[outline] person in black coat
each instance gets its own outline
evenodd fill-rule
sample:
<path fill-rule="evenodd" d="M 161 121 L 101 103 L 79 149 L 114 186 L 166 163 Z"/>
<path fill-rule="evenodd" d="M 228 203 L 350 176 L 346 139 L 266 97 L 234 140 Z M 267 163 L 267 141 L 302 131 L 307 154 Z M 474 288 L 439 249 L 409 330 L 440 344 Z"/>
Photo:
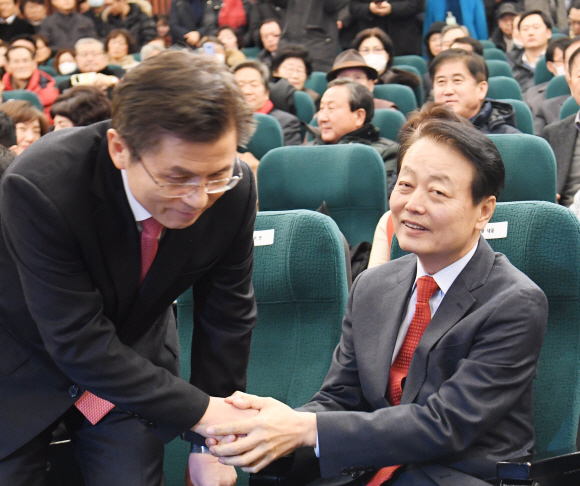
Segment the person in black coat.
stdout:
<path fill-rule="evenodd" d="M 5 2 L 0 3 L 0 16 L 1 20 L 0 27 L 0 39 L 6 42 L 18 35 L 26 34 L 33 35 L 35 32 L 35 28 L 28 21 L 18 18 L 18 7 L 14 0 L 5 0 Z"/>
<path fill-rule="evenodd" d="M 192 46 L 196 45 L 205 33 L 203 25 L 204 6 L 205 2 L 202 0 L 172 0 L 169 17 L 170 31 L 173 43 L 186 43 Z"/>

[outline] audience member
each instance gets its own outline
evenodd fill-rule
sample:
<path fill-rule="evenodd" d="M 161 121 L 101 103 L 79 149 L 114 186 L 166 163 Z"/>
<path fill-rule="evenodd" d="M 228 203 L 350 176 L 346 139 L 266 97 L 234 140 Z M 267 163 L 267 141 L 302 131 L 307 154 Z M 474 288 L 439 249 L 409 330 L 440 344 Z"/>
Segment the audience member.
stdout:
<path fill-rule="evenodd" d="M 317 92 L 305 87 L 305 83 L 312 72 L 312 61 L 308 50 L 299 45 L 289 44 L 277 51 L 272 61 L 272 72 L 273 76 L 285 79 L 297 90 L 304 91 L 312 98 L 315 104 L 319 104 L 320 96 Z"/>
<path fill-rule="evenodd" d="M 34 35 L 26 34 L 21 34 L 11 39 L 10 43 L 10 47 L 14 47 L 18 46 L 27 48 L 32 52 L 35 57 L 36 55 L 36 40 Z"/>
<path fill-rule="evenodd" d="M 468 29 L 468 35 L 479 40 L 487 39 L 489 34 L 487 24 L 484 3 L 482 0 L 441 1 L 436 0 L 428 0 L 425 7 L 424 24 L 424 33 L 426 33 L 429 27 L 433 22 L 440 21 L 448 21 L 447 13 L 451 12 L 457 24 L 464 26 Z M 454 25 L 451 20 L 448 25 Z"/>
<path fill-rule="evenodd" d="M 337 79 L 329 83 L 328 88 L 322 96 L 318 116 L 319 132 L 310 144 L 317 145 L 361 143 L 373 147 L 379 154 L 384 161 L 387 178 L 387 188 L 391 187 L 391 178 L 396 169 L 396 163 L 398 144 L 380 136 L 379 129 L 372 124 L 375 109 L 371 92 L 363 85 L 350 79 Z"/>
<path fill-rule="evenodd" d="M 543 135 L 553 149 L 556 158 L 557 168 L 557 192 L 559 196 L 559 203 L 567 207 L 571 205 L 575 196 L 580 189 L 580 141 L 578 124 L 580 114 L 573 114 L 560 121 L 556 122 L 545 127 Z M 571 54 L 569 61 L 569 69 L 567 79 L 572 95 L 578 104 L 580 101 L 580 47 Z"/>
<path fill-rule="evenodd" d="M 171 46 L 172 42 L 171 33 L 170 35 L 169 17 L 166 15 L 157 15 L 155 18 L 157 33 L 157 37 L 164 39 L 165 47 Z"/>
<path fill-rule="evenodd" d="M 424 0 L 395 0 L 387 1 L 351 0 L 350 13 L 355 21 L 359 31 L 366 28 L 378 28 L 387 33 L 394 41 L 396 55 L 420 55 L 422 38 L 421 25 L 417 18 L 424 11 Z"/>
<path fill-rule="evenodd" d="M 523 11 L 540 10 L 550 19 L 552 25 L 555 25 L 559 31 L 566 31 L 568 28 L 568 20 L 567 15 L 568 5 L 570 4 L 570 0 L 523 0 Z"/>
<path fill-rule="evenodd" d="M 208 0 L 204 10 L 203 26 L 204 24 L 205 35 L 217 36 L 221 27 L 228 27 L 237 35 L 242 39 L 241 45 L 245 45 L 250 43 L 250 37 L 248 33 L 248 25 L 254 2 L 251 0 Z"/>
<path fill-rule="evenodd" d="M 483 56 L 483 52 L 484 48 L 481 42 L 470 37 L 463 37 L 455 40 L 451 45 L 451 49 L 462 49 L 468 52 L 471 52 L 481 56 Z"/>
<path fill-rule="evenodd" d="M 10 100 L 0 104 L 0 111 L 2 111 L 11 117 L 15 123 L 16 137 L 16 145 L 13 150 L 18 156 L 33 143 L 48 132 L 50 128 L 48 120 L 43 113 L 31 105 L 28 101 L 22 100 Z"/>
<path fill-rule="evenodd" d="M 39 66 L 46 65 L 53 55 L 52 51 L 48 45 L 48 40 L 40 34 L 35 34 L 33 37 L 35 41 L 36 52 L 35 53 L 35 60 Z"/>
<path fill-rule="evenodd" d="M 173 44 L 178 43 L 185 43 L 190 46 L 196 46 L 204 34 L 203 22 L 204 8 L 206 2 L 203 0 L 172 0 L 171 3 L 169 19 L 170 31 Z"/>
<path fill-rule="evenodd" d="M 507 55 L 508 62 L 510 63 L 514 77 L 519 84 L 523 94 L 531 87 L 534 86 L 534 73 L 536 65 L 540 58 L 545 55 L 549 41 L 552 35 L 552 24 L 548 16 L 543 12 L 539 10 L 525 12 L 522 14 L 518 25 L 524 47 L 523 51 L 513 51 Z"/>
<path fill-rule="evenodd" d="M 55 54 L 54 59 L 53 66 L 59 75 L 69 75 L 75 72 L 78 68 L 77 64 L 75 60 L 75 53 L 74 49 L 61 49 Z"/>
<path fill-rule="evenodd" d="M 467 119 L 479 130 L 484 133 L 521 133 L 515 127 L 515 111 L 511 104 L 495 100 L 486 99 L 488 88 L 488 71 L 484 59 L 479 55 L 460 49 L 450 49 L 440 53 L 428 67 L 433 84 L 434 100 L 438 103 L 443 103 L 452 108 L 455 113 Z"/>
<path fill-rule="evenodd" d="M 221 41 L 217 38 L 212 36 L 206 36 L 201 39 L 199 43 L 201 52 L 209 56 L 214 57 L 219 60 L 220 63 L 226 64 L 226 52 L 225 47 Z"/>
<path fill-rule="evenodd" d="M 402 133 L 398 179 L 390 200 L 393 223 L 400 247 L 411 254 L 362 273 L 352 286 L 343 323 L 342 336 L 335 351 L 329 371 L 319 392 L 304 406 L 295 410 L 273 399 L 237 393 L 225 400 L 242 409 L 259 409 L 259 414 L 251 419 L 209 427 L 208 434 L 218 436 L 238 434 L 236 442 L 209 440 L 210 449 L 225 464 L 243 466 L 252 473 L 299 447 L 316 448 L 322 477 L 340 484 L 341 470 L 370 486 L 387 484 L 395 486 L 482 485 L 496 482 L 496 464 L 501 460 L 529 454 L 534 450 L 533 386 L 548 316 L 548 302 L 542 290 L 503 255 L 494 252 L 481 233 L 492 216 L 505 179 L 505 169 L 500 154 L 491 139 L 468 125 L 429 117 L 418 120 L 412 129 Z"/>
<path fill-rule="evenodd" d="M 494 43 L 496 47 L 506 52 L 511 51 L 513 46 L 513 21 L 517 14 L 516 6 L 512 3 L 501 3 L 496 11 L 496 16 L 498 25 L 493 31 L 489 39 Z"/>
<path fill-rule="evenodd" d="M 269 98 L 269 88 L 268 81 L 270 76 L 267 67 L 258 61 L 254 60 L 247 60 L 238 64 L 232 68 L 236 82 L 240 88 L 245 100 L 251 108 L 253 112 L 258 113 L 267 114 L 274 117 L 280 124 L 282 128 L 284 139 L 284 145 L 298 145 L 302 143 L 300 122 L 297 117 L 286 112 L 275 108 L 272 102 Z"/>
<path fill-rule="evenodd" d="M 570 27 L 569 31 L 570 37 L 580 36 L 580 0 L 574 0 L 569 11 L 568 18 Z"/>
<path fill-rule="evenodd" d="M 31 51 L 25 47 L 17 46 L 11 46 L 7 52 L 6 74 L 2 78 L 3 89 L 7 91 L 19 89 L 23 89 L 34 92 L 38 97 L 43 106 L 46 116 L 50 118 L 50 107 L 57 97 L 59 93 L 55 81 L 51 76 L 37 68 L 37 64 Z"/>
<path fill-rule="evenodd" d="M 428 62 L 430 62 L 435 56 L 441 52 L 441 33 L 442 29 L 446 26 L 446 22 L 439 21 L 433 23 L 430 27 L 425 35 L 423 40 L 424 48 L 424 52 Z"/>
<path fill-rule="evenodd" d="M 449 49 L 455 40 L 460 38 L 467 37 L 472 37 L 470 32 L 468 28 L 462 25 L 449 24 L 445 26 L 441 31 L 441 50 L 445 50 Z"/>
<path fill-rule="evenodd" d="M 109 29 L 125 29 L 129 31 L 135 40 L 136 45 L 138 49 L 157 36 L 157 31 L 154 19 L 146 14 L 137 3 L 126 0 L 105 0 L 106 9 L 102 15 L 103 20 Z"/>
<path fill-rule="evenodd" d="M 390 37 L 380 29 L 376 28 L 366 29 L 358 33 L 352 44 L 352 48 L 358 50 L 366 63 L 377 71 L 379 77 L 377 82 L 380 84 L 402 84 L 410 87 L 415 90 L 420 84 L 420 79 L 413 73 L 393 67 L 394 57 L 394 48 Z"/>
<path fill-rule="evenodd" d="M 118 83 L 125 73 L 123 69 L 118 67 L 108 67 L 107 62 L 107 56 L 104 50 L 104 46 L 102 42 L 93 38 L 81 39 L 75 44 L 75 60 L 77 64 L 77 70 L 73 72 L 71 78 L 63 81 L 59 83 L 58 88 L 61 93 L 72 86 L 83 85 L 90 85 L 95 86 L 107 92 L 110 98 L 112 90 Z"/>
<path fill-rule="evenodd" d="M 22 34 L 28 34 L 30 35 L 35 33 L 35 28 L 27 21 L 19 17 L 18 5 L 15 0 L 0 0 L 0 39 L 7 42 L 16 36 Z"/>
<path fill-rule="evenodd" d="M 277 1 L 263 0 L 258 0 L 253 3 L 250 13 L 249 26 L 249 37 L 251 44 L 260 48 L 265 47 L 260 32 L 262 25 L 267 21 L 275 20 L 281 29 L 286 11 L 284 4 Z"/>
<path fill-rule="evenodd" d="M 16 138 L 16 132 L 15 125 L 14 121 L 10 115 L 3 111 L 0 111 L 0 145 L 7 148 L 15 147 L 17 143 Z"/>
<path fill-rule="evenodd" d="M 106 7 L 103 0 L 92 0 L 90 1 L 86 0 L 79 4 L 79 12 L 88 18 L 93 21 L 99 39 L 104 39 L 110 30 L 110 27 L 104 22 L 103 17 Z"/>
<path fill-rule="evenodd" d="M 65 48 L 73 48 L 76 42 L 82 38 L 86 38 L 90 37 L 97 38 L 98 35 L 93 21 L 89 18 L 79 13 L 75 12 L 75 0 L 51 0 L 51 4 L 57 11 L 50 15 L 42 22 L 39 32 L 48 40 L 50 48 L 56 51 Z"/>
<path fill-rule="evenodd" d="M 41 24 L 47 16 L 47 8 L 44 0 L 22 0 L 20 3 L 20 10 L 25 20 L 29 23 L 38 31 Z"/>
<path fill-rule="evenodd" d="M 514 17 L 512 27 L 512 34 L 513 46 L 511 51 L 508 51 L 513 53 L 521 51 L 524 47 L 520 31 L 519 30 L 519 24 L 522 14 L 519 14 Z"/>
<path fill-rule="evenodd" d="M 125 29 L 113 29 L 108 35 L 104 42 L 106 51 L 108 55 L 108 64 L 122 67 L 127 72 L 138 64 L 133 55 L 136 51 L 135 40 L 129 31 Z"/>
<path fill-rule="evenodd" d="M 50 112 L 54 121 L 54 130 L 78 126 L 87 126 L 111 118 L 111 102 L 104 93 L 100 89 L 93 86 L 77 86 L 69 89 L 64 93 L 59 96 L 51 108 Z"/>
<path fill-rule="evenodd" d="M 328 83 L 338 78 L 348 78 L 366 87 L 372 94 L 376 83 L 378 79 L 378 74 L 376 69 L 366 63 L 363 57 L 354 49 L 349 49 L 338 55 L 333 65 L 332 69 L 328 72 L 326 76 Z M 374 103 L 374 108 L 381 109 L 379 108 L 396 109 L 396 105 L 393 102 L 373 97 Z"/>
<path fill-rule="evenodd" d="M 238 38 L 235 31 L 231 27 L 225 26 L 221 26 L 216 37 L 221 41 L 225 48 L 226 64 L 231 67 L 240 62 L 246 59 L 246 57 L 239 48 L 238 43 Z"/>
<path fill-rule="evenodd" d="M 290 43 L 303 45 L 310 52 L 313 62 L 313 70 L 327 72 L 331 67 L 332 61 L 339 52 L 338 31 L 337 21 L 338 13 L 344 6 L 348 5 L 348 0 L 266 0 L 273 4 L 285 7 L 284 20 L 280 42 L 280 46 Z"/>
<path fill-rule="evenodd" d="M 140 53 L 141 61 L 144 61 L 149 58 L 159 54 L 159 53 L 164 52 L 166 48 L 157 44 L 151 42 L 142 47 Z"/>
<path fill-rule="evenodd" d="M 277 20 L 269 18 L 263 21 L 263 22 L 259 30 L 261 40 L 263 48 L 256 58 L 270 68 L 272 67 L 272 59 L 277 50 L 281 34 L 281 29 Z"/>

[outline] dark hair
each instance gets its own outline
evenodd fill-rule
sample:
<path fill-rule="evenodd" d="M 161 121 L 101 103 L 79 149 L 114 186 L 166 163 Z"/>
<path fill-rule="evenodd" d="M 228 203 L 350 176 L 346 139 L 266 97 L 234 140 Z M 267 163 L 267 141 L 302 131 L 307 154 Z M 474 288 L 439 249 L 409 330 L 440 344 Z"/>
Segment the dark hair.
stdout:
<path fill-rule="evenodd" d="M 522 29 L 521 28 L 522 21 L 527 17 L 533 15 L 539 15 L 541 18 L 547 29 L 552 29 L 553 24 L 551 20 L 548 15 L 544 12 L 540 10 L 531 10 L 525 12 L 521 14 L 520 19 L 518 25 L 518 30 Z"/>
<path fill-rule="evenodd" d="M 485 197 L 493 195 L 497 198 L 503 189 L 505 181 L 505 168 L 500 154 L 493 142 L 488 137 L 465 120 L 461 120 L 449 107 L 441 104 L 427 103 L 421 110 L 413 113 L 399 134 L 400 145 L 398 153 L 397 172 L 400 173 L 403 160 L 407 152 L 412 145 L 423 138 L 427 138 L 437 143 L 447 146 L 461 154 L 473 166 L 474 174 L 471 189 L 474 205 L 480 203 Z"/>
<path fill-rule="evenodd" d="M 201 47 L 206 43 L 210 42 L 216 44 L 220 45 L 224 50 L 225 52 L 225 46 L 217 37 L 213 36 L 205 36 L 199 41 L 198 45 Z"/>
<path fill-rule="evenodd" d="M 487 66 L 482 56 L 461 49 L 453 48 L 441 52 L 435 57 L 429 66 L 429 75 L 432 81 L 433 81 L 438 68 L 442 64 L 449 61 L 458 60 L 464 62 L 472 77 L 479 83 L 483 81 L 487 81 L 489 74 Z"/>
<path fill-rule="evenodd" d="M 277 23 L 280 28 L 281 28 L 279 21 L 274 18 L 265 18 L 260 24 L 260 28 L 264 25 L 268 23 L 273 23 L 271 22 Z"/>
<path fill-rule="evenodd" d="M 44 135 L 49 132 L 50 126 L 45 114 L 33 106 L 26 100 L 21 100 L 13 99 L 0 104 L 0 111 L 2 111 L 12 118 L 15 124 L 28 122 L 38 120 L 41 128 L 41 135 Z"/>
<path fill-rule="evenodd" d="M 33 51 L 33 57 L 36 53 L 36 41 L 33 35 L 25 34 L 21 34 L 13 37 L 9 40 L 10 45 L 11 45 L 16 41 L 21 40 L 25 40 L 30 42 L 34 47 L 32 53 Z"/>
<path fill-rule="evenodd" d="M 545 55 L 546 62 L 554 62 L 554 54 L 556 49 L 559 48 L 563 54 L 569 45 L 571 45 L 572 41 L 569 37 L 564 37 L 562 38 L 554 39 L 549 42 Z"/>
<path fill-rule="evenodd" d="M 161 22 L 165 25 L 169 25 L 169 18 L 167 15 L 161 14 L 159 14 L 154 16 L 154 19 L 156 23 Z"/>
<path fill-rule="evenodd" d="M 571 75 L 572 72 L 573 62 L 577 56 L 579 53 L 580 55 L 580 47 L 574 51 L 570 57 L 568 66 L 569 74 Z"/>
<path fill-rule="evenodd" d="M 395 54 L 394 49 L 393 43 L 391 39 L 384 31 L 379 28 L 369 28 L 363 30 L 358 33 L 351 44 L 351 48 L 358 50 L 363 41 L 369 38 L 374 37 L 378 39 L 382 44 L 384 48 L 388 55 L 387 70 L 391 67 L 393 63 Z"/>
<path fill-rule="evenodd" d="M 74 126 L 87 126 L 97 122 L 109 119 L 111 116 L 111 102 L 103 91 L 93 86 L 76 86 L 67 90 L 56 99 L 50 110 L 51 115 L 53 118 L 58 115 L 65 117 L 71 120 Z"/>
<path fill-rule="evenodd" d="M 58 50 L 54 57 L 53 67 L 59 74 L 63 74 L 60 71 L 59 65 L 60 63 L 60 59 L 63 54 L 68 53 L 75 57 L 75 53 L 74 49 L 70 48 L 64 48 L 66 49 L 62 49 Z"/>
<path fill-rule="evenodd" d="M 11 116 L 4 112 L 0 110 L 0 145 L 8 148 L 17 144 L 16 140 L 15 123 Z"/>
<path fill-rule="evenodd" d="M 304 63 L 308 78 L 312 72 L 312 61 L 308 49 L 300 45 L 292 44 L 287 44 L 278 49 L 272 59 L 272 70 L 273 72 L 277 71 L 282 63 L 289 58 L 296 58 L 301 59 Z"/>
<path fill-rule="evenodd" d="M 20 10 L 23 15 L 24 13 L 24 9 L 26 4 L 29 3 L 34 3 L 40 5 L 42 5 L 46 7 L 45 1 L 43 0 L 21 0 L 20 5 Z"/>
<path fill-rule="evenodd" d="M 0 178 L 6 170 L 12 163 L 16 159 L 16 155 L 8 148 L 0 144 Z"/>
<path fill-rule="evenodd" d="M 451 46 L 456 43 L 468 44 L 468 45 L 472 46 L 473 50 L 474 53 L 480 56 L 483 56 L 483 52 L 484 48 L 480 41 L 477 40 L 470 37 L 462 37 L 454 40 Z M 457 48 L 460 49 L 462 48 Z"/>
<path fill-rule="evenodd" d="M 17 49 L 24 49 L 28 51 L 31 55 L 31 58 L 34 60 L 35 53 L 32 51 L 27 47 L 21 45 L 15 46 L 11 45 L 7 50 L 5 55 L 8 62 L 9 60 L 9 53 Z"/>
<path fill-rule="evenodd" d="M 374 99 L 372 94 L 367 87 L 359 83 L 346 78 L 332 80 L 328 85 L 328 89 L 337 86 L 344 86 L 348 89 L 349 95 L 348 99 L 351 111 L 351 113 L 361 108 L 365 110 L 365 123 L 371 122 L 374 116 Z"/>
<path fill-rule="evenodd" d="M 259 61 L 252 59 L 247 59 L 249 60 L 242 61 L 236 64 L 231 68 L 231 72 L 234 74 L 239 70 L 245 68 L 249 68 L 254 69 L 260 73 L 261 80 L 267 92 L 269 89 L 269 85 L 270 73 L 267 66 L 263 63 Z"/>
<path fill-rule="evenodd" d="M 229 30 L 233 33 L 236 38 L 238 47 L 238 49 L 242 48 L 243 44 L 243 37 L 239 34 L 241 33 L 237 31 L 233 28 L 227 25 L 222 25 L 218 30 L 216 37 L 218 37 L 221 32 L 225 30 Z M 225 49 L 225 44 L 224 47 Z"/>
<path fill-rule="evenodd" d="M 169 134 L 188 142 L 212 143 L 223 136 L 228 130 L 236 129 L 238 146 L 243 146 L 250 140 L 255 128 L 252 111 L 244 100 L 232 74 L 227 71 L 227 67 L 210 57 L 183 51 L 165 51 L 138 65 L 127 73 L 113 91 L 112 100 L 112 126 L 128 143 L 135 155 L 154 148 L 165 134 Z"/>
<path fill-rule="evenodd" d="M 108 52 L 108 45 L 109 41 L 119 36 L 123 36 L 128 46 L 128 54 L 132 54 L 136 52 L 136 43 L 134 38 L 132 34 L 128 30 L 124 29 L 113 29 L 107 36 L 104 43 L 105 45 L 105 51 Z"/>

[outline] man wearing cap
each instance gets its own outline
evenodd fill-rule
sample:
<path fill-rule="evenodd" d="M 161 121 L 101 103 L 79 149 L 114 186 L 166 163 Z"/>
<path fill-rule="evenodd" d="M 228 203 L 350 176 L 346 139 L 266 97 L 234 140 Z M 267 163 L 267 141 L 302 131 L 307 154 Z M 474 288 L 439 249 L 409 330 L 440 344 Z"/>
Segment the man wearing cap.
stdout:
<path fill-rule="evenodd" d="M 348 49 L 337 56 L 331 69 L 326 76 L 328 82 L 342 78 L 348 78 L 368 88 L 368 89 L 373 94 L 374 86 L 378 79 L 378 72 L 373 68 L 366 64 L 365 60 L 359 52 L 354 49 Z M 387 108 L 388 109 L 397 109 L 393 102 L 381 99 L 373 98 L 375 109 Z"/>
<path fill-rule="evenodd" d="M 490 39 L 497 47 L 505 52 L 511 51 L 513 47 L 513 20 L 517 14 L 516 6 L 512 3 L 502 3 L 497 10 L 496 16 L 498 25 L 491 34 Z"/>

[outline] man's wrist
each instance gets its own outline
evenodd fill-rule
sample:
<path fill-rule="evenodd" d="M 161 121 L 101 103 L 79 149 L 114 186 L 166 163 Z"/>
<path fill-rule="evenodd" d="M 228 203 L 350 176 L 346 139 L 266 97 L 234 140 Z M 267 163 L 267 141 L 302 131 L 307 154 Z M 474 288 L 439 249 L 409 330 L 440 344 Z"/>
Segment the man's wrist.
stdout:
<path fill-rule="evenodd" d="M 317 447 L 317 442 L 318 435 L 316 413 L 310 412 L 297 412 L 301 415 L 303 426 L 304 424 L 303 442 L 302 446 L 306 446 Z"/>

